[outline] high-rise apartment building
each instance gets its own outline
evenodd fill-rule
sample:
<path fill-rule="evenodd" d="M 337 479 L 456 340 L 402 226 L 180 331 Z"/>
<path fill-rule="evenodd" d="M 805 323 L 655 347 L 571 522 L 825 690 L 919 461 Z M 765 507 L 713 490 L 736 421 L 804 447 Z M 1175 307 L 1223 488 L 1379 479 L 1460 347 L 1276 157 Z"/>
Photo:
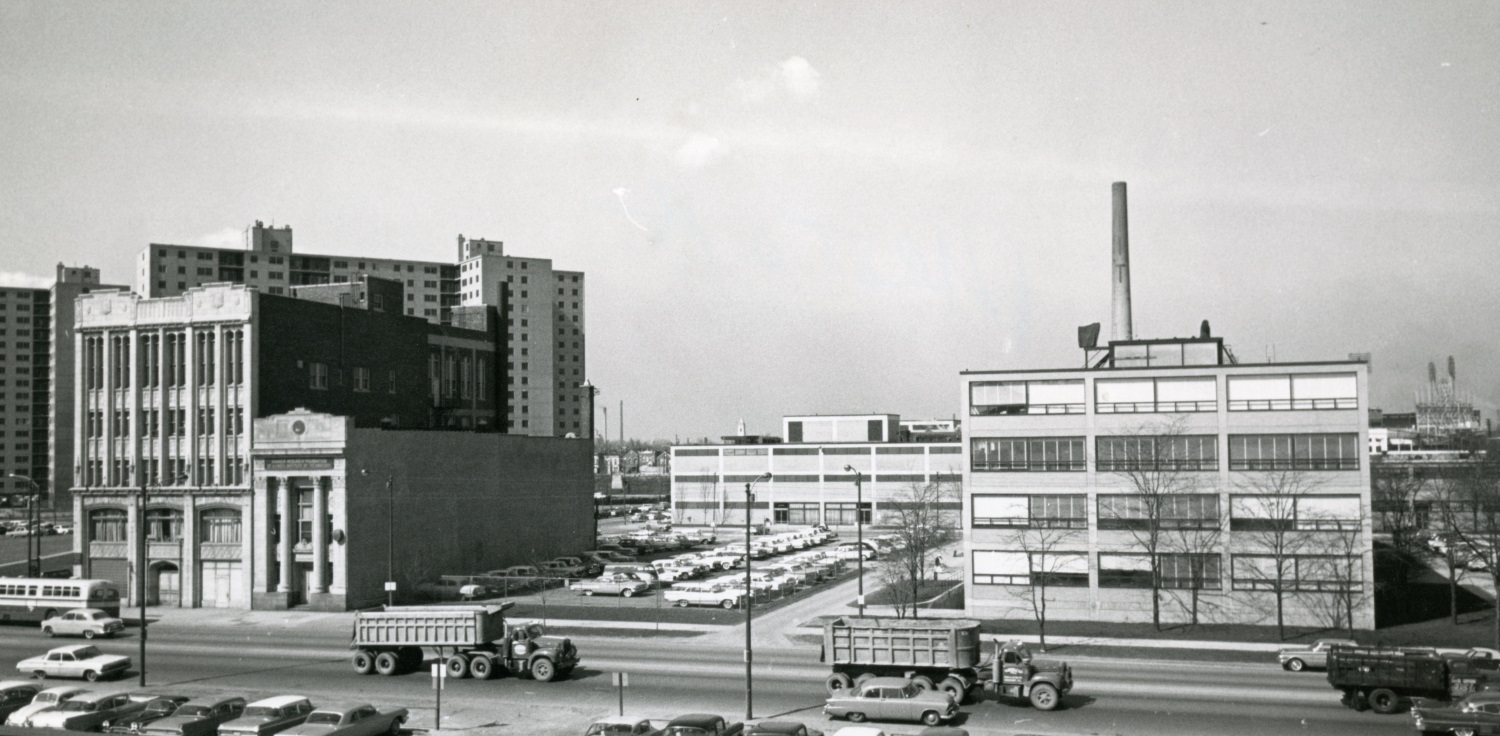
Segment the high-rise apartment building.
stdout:
<path fill-rule="evenodd" d="M 583 273 L 554 270 L 550 259 L 507 256 L 500 241 L 458 238 L 458 262 L 299 254 L 294 251 L 291 226 L 267 226 L 258 220 L 246 230 L 243 250 L 153 243 L 140 253 L 136 274 L 136 293 L 148 298 L 175 296 L 202 284 L 224 282 L 247 284 L 270 294 L 290 295 L 294 286 L 348 283 L 360 274 L 401 282 L 405 292 L 399 314 L 422 317 L 435 324 L 451 324 L 453 307 L 486 305 L 501 308 L 509 291 L 509 373 L 507 433 L 552 437 L 588 433 L 590 415 L 583 385 L 586 379 Z"/>

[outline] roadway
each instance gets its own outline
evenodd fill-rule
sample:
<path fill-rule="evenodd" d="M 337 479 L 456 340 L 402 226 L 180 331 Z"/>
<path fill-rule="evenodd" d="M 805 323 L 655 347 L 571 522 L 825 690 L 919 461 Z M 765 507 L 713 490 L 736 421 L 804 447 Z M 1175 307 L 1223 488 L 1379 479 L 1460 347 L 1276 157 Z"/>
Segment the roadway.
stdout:
<path fill-rule="evenodd" d="M 1072 660 L 1077 684 L 1058 712 L 1040 713 L 1022 705 L 991 700 L 965 707 L 961 725 L 977 736 L 996 734 L 1164 734 L 1171 735 L 1316 733 L 1325 736 L 1373 736 L 1410 733 L 1408 718 L 1348 711 L 1319 674 L 1288 674 L 1271 665 L 1235 665 L 1090 658 Z M 744 666 L 738 646 L 710 643 L 724 640 L 576 637 L 584 662 L 569 680 L 545 684 L 508 678 L 488 682 L 450 681 L 443 695 L 444 729 L 476 734 L 580 734 L 591 718 L 615 713 L 618 696 L 608 673 L 627 672 L 626 713 L 664 719 L 686 712 L 716 712 L 737 721 L 745 712 Z M 167 620 L 153 626 L 148 653 L 148 690 L 196 693 L 232 693 L 255 697 L 287 693 L 306 694 L 316 702 L 357 701 L 412 709 L 412 728 L 432 727 L 435 698 L 426 672 L 388 677 L 354 675 L 347 662 L 348 620 L 323 618 L 312 624 L 299 623 L 295 613 L 275 626 L 247 625 L 226 611 L 222 625 L 175 626 Z M 802 721 L 831 733 L 844 724 L 827 722 L 820 713 L 826 666 L 818 664 L 816 648 L 756 648 L 754 711 L 757 718 L 783 717 Z M 46 640 L 32 627 L 0 626 L 0 668 L 71 640 Z M 134 629 L 121 638 L 96 642 L 104 651 L 137 656 Z M 134 673 L 129 679 L 95 686 L 135 690 Z M 886 730 L 914 734 L 920 727 L 904 723 Z"/>

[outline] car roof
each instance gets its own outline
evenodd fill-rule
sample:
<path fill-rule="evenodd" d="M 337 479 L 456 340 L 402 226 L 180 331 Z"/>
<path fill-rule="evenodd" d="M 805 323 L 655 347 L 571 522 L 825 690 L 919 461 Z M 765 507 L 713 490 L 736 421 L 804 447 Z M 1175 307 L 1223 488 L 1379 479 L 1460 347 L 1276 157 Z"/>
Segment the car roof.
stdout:
<path fill-rule="evenodd" d="M 760 734 L 794 734 L 800 729 L 806 728 L 801 722 L 787 721 L 765 721 L 753 726 L 750 730 L 751 733 Z"/>
<path fill-rule="evenodd" d="M 643 718 L 617 716 L 611 717 L 601 718 L 594 721 L 594 725 L 626 725 L 633 726 L 643 722 L 647 722 L 647 719 Z"/>
<path fill-rule="evenodd" d="M 867 680 L 864 684 L 865 686 L 900 687 L 905 687 L 910 681 L 905 678 L 899 677 L 875 677 Z"/>
<path fill-rule="evenodd" d="M 55 652 L 67 652 L 71 653 L 81 650 L 94 648 L 94 645 L 90 644 L 76 644 L 60 647 L 59 647 L 48 650 L 48 654 Z"/>
<path fill-rule="evenodd" d="M 347 713 L 360 708 L 369 707 L 373 707 L 369 703 L 361 702 L 349 702 L 347 703 L 338 703 L 326 704 L 315 709 L 317 711 Z"/>
<path fill-rule="evenodd" d="M 78 685 L 66 685 L 47 688 L 40 691 L 40 693 L 59 694 L 69 694 L 83 692 L 89 692 L 89 689 Z"/>
<path fill-rule="evenodd" d="M 248 704 L 249 706 L 268 707 L 279 707 L 307 700 L 305 696 L 287 695 L 275 696 L 252 702 Z"/>
<path fill-rule="evenodd" d="M 95 692 L 88 692 L 72 699 L 76 701 L 89 702 L 96 702 L 127 694 L 125 691 L 99 691 Z"/>
<path fill-rule="evenodd" d="M 681 725 L 688 726 L 701 726 L 712 725 L 722 721 L 726 722 L 728 721 L 719 715 L 701 714 L 686 714 L 673 719 L 669 722 L 668 727 Z"/>
<path fill-rule="evenodd" d="M 0 691 L 7 690 L 14 688 L 23 687 L 37 688 L 38 684 L 36 680 L 9 680 L 7 681 L 0 681 Z"/>

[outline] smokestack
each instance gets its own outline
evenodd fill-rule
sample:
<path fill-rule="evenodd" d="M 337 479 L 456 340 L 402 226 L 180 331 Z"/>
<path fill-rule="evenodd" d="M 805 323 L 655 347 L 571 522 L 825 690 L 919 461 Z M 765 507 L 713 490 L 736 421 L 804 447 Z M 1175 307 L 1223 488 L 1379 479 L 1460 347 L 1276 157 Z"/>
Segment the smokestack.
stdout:
<path fill-rule="evenodd" d="M 1133 340 L 1131 308 L 1126 182 L 1116 182 L 1112 184 L 1113 206 L 1112 293 L 1112 337 L 1116 340 Z"/>
<path fill-rule="evenodd" d="M 1447 371 L 1451 381 L 1456 387 L 1456 365 L 1454 357 L 1450 355 L 1447 360 Z"/>
<path fill-rule="evenodd" d="M 1435 363 L 1430 361 L 1428 368 L 1428 373 L 1429 383 L 1435 386 L 1437 383 L 1437 373 Z"/>

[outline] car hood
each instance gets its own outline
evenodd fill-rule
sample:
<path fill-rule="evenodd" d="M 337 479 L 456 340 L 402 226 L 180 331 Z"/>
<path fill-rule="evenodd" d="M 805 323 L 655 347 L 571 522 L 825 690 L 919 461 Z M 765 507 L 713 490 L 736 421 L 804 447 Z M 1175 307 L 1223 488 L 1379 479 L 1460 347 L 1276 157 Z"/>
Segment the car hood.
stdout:
<path fill-rule="evenodd" d="M 60 711 L 55 708 L 30 716 L 31 726 L 36 727 L 50 727 L 59 728 L 71 718 L 82 716 L 94 716 L 93 712 Z"/>
<path fill-rule="evenodd" d="M 284 736 L 318 736 L 329 733 L 342 727 L 336 724 L 325 724 L 321 723 L 311 724 L 303 723 L 285 731 L 281 732 Z"/>
<path fill-rule="evenodd" d="M 279 719 L 279 717 L 265 716 L 241 716 L 241 717 L 226 723 L 220 727 L 221 731 L 232 731 L 239 730 L 252 731 L 256 730 L 263 725 Z"/>
<path fill-rule="evenodd" d="M 1304 654 L 1309 653 L 1313 650 L 1307 647 L 1286 647 L 1278 650 L 1278 654 Z"/>
<path fill-rule="evenodd" d="M 56 704 L 29 704 L 15 711 L 7 718 L 7 722 L 12 723 L 23 723 L 25 719 L 34 715 L 56 708 Z"/>
<path fill-rule="evenodd" d="M 156 720 L 150 723 L 151 728 L 156 729 L 176 729 L 186 724 L 204 720 L 206 716 L 174 716 L 176 715 Z"/>

